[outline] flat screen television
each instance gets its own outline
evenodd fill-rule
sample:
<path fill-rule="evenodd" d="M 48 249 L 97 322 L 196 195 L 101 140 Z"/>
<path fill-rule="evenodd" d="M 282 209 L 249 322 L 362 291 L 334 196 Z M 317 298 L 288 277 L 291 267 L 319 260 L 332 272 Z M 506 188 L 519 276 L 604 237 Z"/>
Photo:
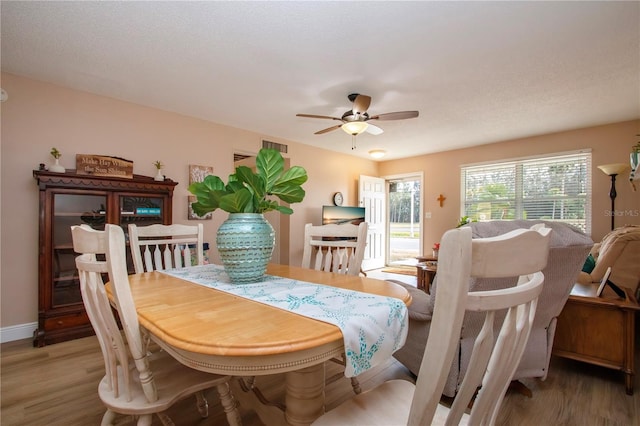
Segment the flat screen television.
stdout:
<path fill-rule="evenodd" d="M 343 224 L 350 223 L 358 226 L 360 223 L 365 221 L 365 207 L 335 206 L 326 205 L 322 207 L 322 225 L 333 224 Z"/>

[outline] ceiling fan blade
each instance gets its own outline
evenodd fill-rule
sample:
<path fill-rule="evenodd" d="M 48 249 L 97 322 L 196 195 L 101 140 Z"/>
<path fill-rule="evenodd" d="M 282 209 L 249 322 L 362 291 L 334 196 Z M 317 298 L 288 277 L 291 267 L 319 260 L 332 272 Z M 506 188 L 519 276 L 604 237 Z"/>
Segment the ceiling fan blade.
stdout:
<path fill-rule="evenodd" d="M 327 133 L 331 131 L 335 130 L 341 127 L 343 125 L 339 124 L 341 125 L 336 125 L 319 131 L 315 132 L 316 135 Z"/>
<path fill-rule="evenodd" d="M 337 120 L 342 121 L 342 119 L 340 118 L 328 116 L 319 115 L 307 114 L 296 114 L 297 117 L 314 118 L 326 119 Z"/>
<path fill-rule="evenodd" d="M 374 125 L 370 123 L 367 123 L 368 125 L 366 132 L 371 134 L 374 135 L 378 135 L 383 133 L 385 131 L 379 127 Z"/>
<path fill-rule="evenodd" d="M 374 116 L 370 117 L 369 120 L 373 120 L 375 119 L 383 121 L 390 120 L 397 120 L 413 118 L 418 117 L 419 113 L 418 111 L 402 111 L 400 112 L 396 112 L 381 114 Z"/>
<path fill-rule="evenodd" d="M 360 95 L 357 95 L 354 101 L 352 110 L 354 114 L 362 114 L 366 112 L 369 107 L 371 102 L 371 98 L 370 96 L 362 95 L 358 94 Z"/>

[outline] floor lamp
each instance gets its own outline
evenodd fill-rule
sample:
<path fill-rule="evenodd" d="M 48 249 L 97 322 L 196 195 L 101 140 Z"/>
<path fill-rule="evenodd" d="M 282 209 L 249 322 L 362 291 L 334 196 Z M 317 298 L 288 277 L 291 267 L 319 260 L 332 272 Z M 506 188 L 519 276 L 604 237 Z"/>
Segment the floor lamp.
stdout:
<path fill-rule="evenodd" d="M 611 186 L 609 195 L 611 199 L 611 230 L 614 230 L 615 226 L 615 199 L 617 195 L 616 188 L 615 189 L 616 176 L 626 171 L 629 167 L 629 165 L 624 163 L 617 163 L 615 164 L 609 164 L 596 166 L 601 170 L 607 175 L 611 177 Z"/>

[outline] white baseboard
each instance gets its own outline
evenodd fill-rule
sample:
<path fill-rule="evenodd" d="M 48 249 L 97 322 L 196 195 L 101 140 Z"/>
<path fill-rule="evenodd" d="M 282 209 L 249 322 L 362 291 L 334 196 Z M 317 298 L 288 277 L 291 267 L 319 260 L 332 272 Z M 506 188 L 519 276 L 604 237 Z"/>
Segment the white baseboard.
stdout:
<path fill-rule="evenodd" d="M 36 321 L 32 323 L 28 323 L 0 328 L 0 343 L 4 343 L 33 337 L 34 330 L 37 328 L 38 324 Z"/>

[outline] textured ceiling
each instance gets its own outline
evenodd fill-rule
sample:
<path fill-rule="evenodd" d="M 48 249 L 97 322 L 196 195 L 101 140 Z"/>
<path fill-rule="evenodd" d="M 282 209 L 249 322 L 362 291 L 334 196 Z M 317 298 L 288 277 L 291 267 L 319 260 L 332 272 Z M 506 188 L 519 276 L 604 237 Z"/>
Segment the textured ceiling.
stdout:
<path fill-rule="evenodd" d="M 1 70 L 48 82 L 254 131 L 269 139 L 280 138 L 364 157 L 370 149 L 385 149 L 390 159 L 626 120 L 640 118 L 640 2 L 51 2 L 1 2 Z M 366 133 L 357 137 L 357 150 L 351 150 L 351 137 L 340 130 L 317 136 L 312 133 L 335 124 L 331 121 L 296 117 L 296 113 L 340 116 L 350 108 L 349 92 L 371 95 L 370 115 L 405 110 L 419 110 L 419 118 L 374 123 L 386 131 L 377 137 Z"/>

